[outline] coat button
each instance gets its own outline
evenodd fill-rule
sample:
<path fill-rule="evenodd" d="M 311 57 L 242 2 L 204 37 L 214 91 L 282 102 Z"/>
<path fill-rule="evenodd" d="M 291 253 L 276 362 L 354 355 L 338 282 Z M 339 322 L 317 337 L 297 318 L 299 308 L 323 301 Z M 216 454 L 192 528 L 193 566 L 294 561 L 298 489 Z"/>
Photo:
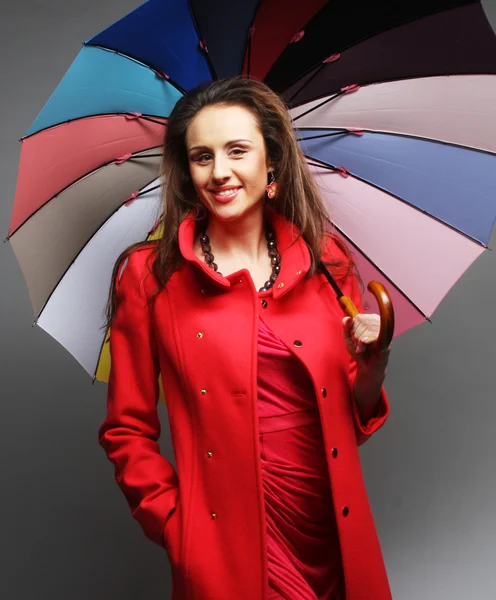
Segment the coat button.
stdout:
<path fill-rule="evenodd" d="M 204 289 L 202 289 L 200 290 L 201 294 L 205 295 L 206 294 L 206 290 Z"/>
<path fill-rule="evenodd" d="M 323 398 L 326 398 L 327 396 L 327 390 L 326 388 L 322 388 L 321 393 Z"/>
<path fill-rule="evenodd" d="M 197 335 L 198 338 L 202 338 L 203 336 L 203 332 L 198 332 Z"/>
<path fill-rule="evenodd" d="M 304 344 L 299 340 L 295 340 L 294 342 L 294 346 L 299 347 L 300 347 Z"/>
<path fill-rule="evenodd" d="M 213 453 L 210 451 L 207 452 L 207 457 L 210 458 L 212 458 L 213 457 Z"/>
<path fill-rule="evenodd" d="M 217 518 L 217 514 L 214 512 L 212 512 L 211 515 L 212 519 L 216 519 Z"/>
<path fill-rule="evenodd" d="M 267 300 L 265 299 L 264 298 L 261 302 L 261 304 L 263 308 L 267 308 L 268 304 Z"/>
<path fill-rule="evenodd" d="M 349 513 L 349 509 L 346 505 L 343 509 L 343 516 L 346 517 L 347 517 Z"/>
<path fill-rule="evenodd" d="M 207 394 L 207 390 L 206 389 L 202 389 L 201 391 L 201 395 L 205 395 Z"/>
<path fill-rule="evenodd" d="M 337 458 L 338 454 L 338 450 L 337 448 L 333 448 L 332 450 L 332 454 L 333 458 Z"/>
<path fill-rule="evenodd" d="M 296 273 L 296 275 L 301 275 L 302 271 L 300 270 L 299 269 Z"/>
<path fill-rule="evenodd" d="M 282 283 L 279 283 L 277 287 L 280 288 L 284 287 L 284 282 L 280 282 Z"/>

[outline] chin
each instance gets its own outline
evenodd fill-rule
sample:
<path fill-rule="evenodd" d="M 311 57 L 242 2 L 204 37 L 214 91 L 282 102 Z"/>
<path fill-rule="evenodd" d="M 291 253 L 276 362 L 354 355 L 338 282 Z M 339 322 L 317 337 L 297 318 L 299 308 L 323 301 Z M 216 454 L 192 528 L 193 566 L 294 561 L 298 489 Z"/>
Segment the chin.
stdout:
<path fill-rule="evenodd" d="M 221 221 L 230 222 L 246 217 L 261 208 L 261 201 L 251 205 L 240 205 L 235 202 L 231 204 L 215 206 L 210 212 Z"/>

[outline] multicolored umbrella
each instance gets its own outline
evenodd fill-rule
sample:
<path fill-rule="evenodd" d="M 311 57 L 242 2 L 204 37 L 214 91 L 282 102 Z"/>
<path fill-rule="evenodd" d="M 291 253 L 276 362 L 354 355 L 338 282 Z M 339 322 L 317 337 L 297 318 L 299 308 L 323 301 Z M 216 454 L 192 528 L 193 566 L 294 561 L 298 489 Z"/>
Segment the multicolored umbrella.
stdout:
<path fill-rule="evenodd" d="M 290 3 L 280 0 L 150 0 L 87 42 L 22 140 L 18 183 L 8 235 L 26 281 L 37 323 L 63 345 L 96 380 L 107 381 L 109 368 L 108 333 L 101 328 L 113 264 L 124 247 L 152 236 L 161 212 L 158 173 L 161 143 L 170 111 L 184 92 L 205 81 L 239 74 L 263 80 L 288 101 L 301 146 L 321 187 L 335 230 L 353 249 L 363 281 L 377 280 L 389 290 L 395 306 L 395 336 L 428 319 L 456 281 L 487 246 L 496 215 L 496 39 L 479 1 L 430 1 L 411 3 L 368 3 L 313 0 Z M 367 291 L 368 312 L 377 310 Z"/>

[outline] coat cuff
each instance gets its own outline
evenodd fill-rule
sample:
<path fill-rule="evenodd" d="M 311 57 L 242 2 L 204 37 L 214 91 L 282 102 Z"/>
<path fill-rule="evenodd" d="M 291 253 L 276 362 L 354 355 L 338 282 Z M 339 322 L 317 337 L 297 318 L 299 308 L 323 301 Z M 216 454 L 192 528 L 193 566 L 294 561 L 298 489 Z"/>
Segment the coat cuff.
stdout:
<path fill-rule="evenodd" d="M 354 387 L 352 384 L 351 389 L 351 399 L 353 418 L 357 440 L 357 444 L 361 445 L 367 441 L 372 435 L 382 427 L 389 416 L 390 410 L 390 405 L 384 386 L 382 386 L 380 395 L 377 407 L 376 414 L 368 419 L 365 423 L 361 421 L 354 395 Z"/>

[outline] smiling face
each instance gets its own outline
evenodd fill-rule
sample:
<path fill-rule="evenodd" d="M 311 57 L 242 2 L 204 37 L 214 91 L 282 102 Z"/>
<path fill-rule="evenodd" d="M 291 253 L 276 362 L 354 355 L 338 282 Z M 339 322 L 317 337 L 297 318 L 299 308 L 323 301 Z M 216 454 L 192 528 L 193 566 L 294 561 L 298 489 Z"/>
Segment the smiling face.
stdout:
<path fill-rule="evenodd" d="M 244 217 L 260 209 L 265 194 L 269 169 L 264 140 L 254 115 L 248 110 L 241 106 L 214 105 L 203 108 L 195 116 L 188 127 L 186 141 L 191 178 L 199 199 L 213 216 L 223 221 L 233 221 Z"/>

